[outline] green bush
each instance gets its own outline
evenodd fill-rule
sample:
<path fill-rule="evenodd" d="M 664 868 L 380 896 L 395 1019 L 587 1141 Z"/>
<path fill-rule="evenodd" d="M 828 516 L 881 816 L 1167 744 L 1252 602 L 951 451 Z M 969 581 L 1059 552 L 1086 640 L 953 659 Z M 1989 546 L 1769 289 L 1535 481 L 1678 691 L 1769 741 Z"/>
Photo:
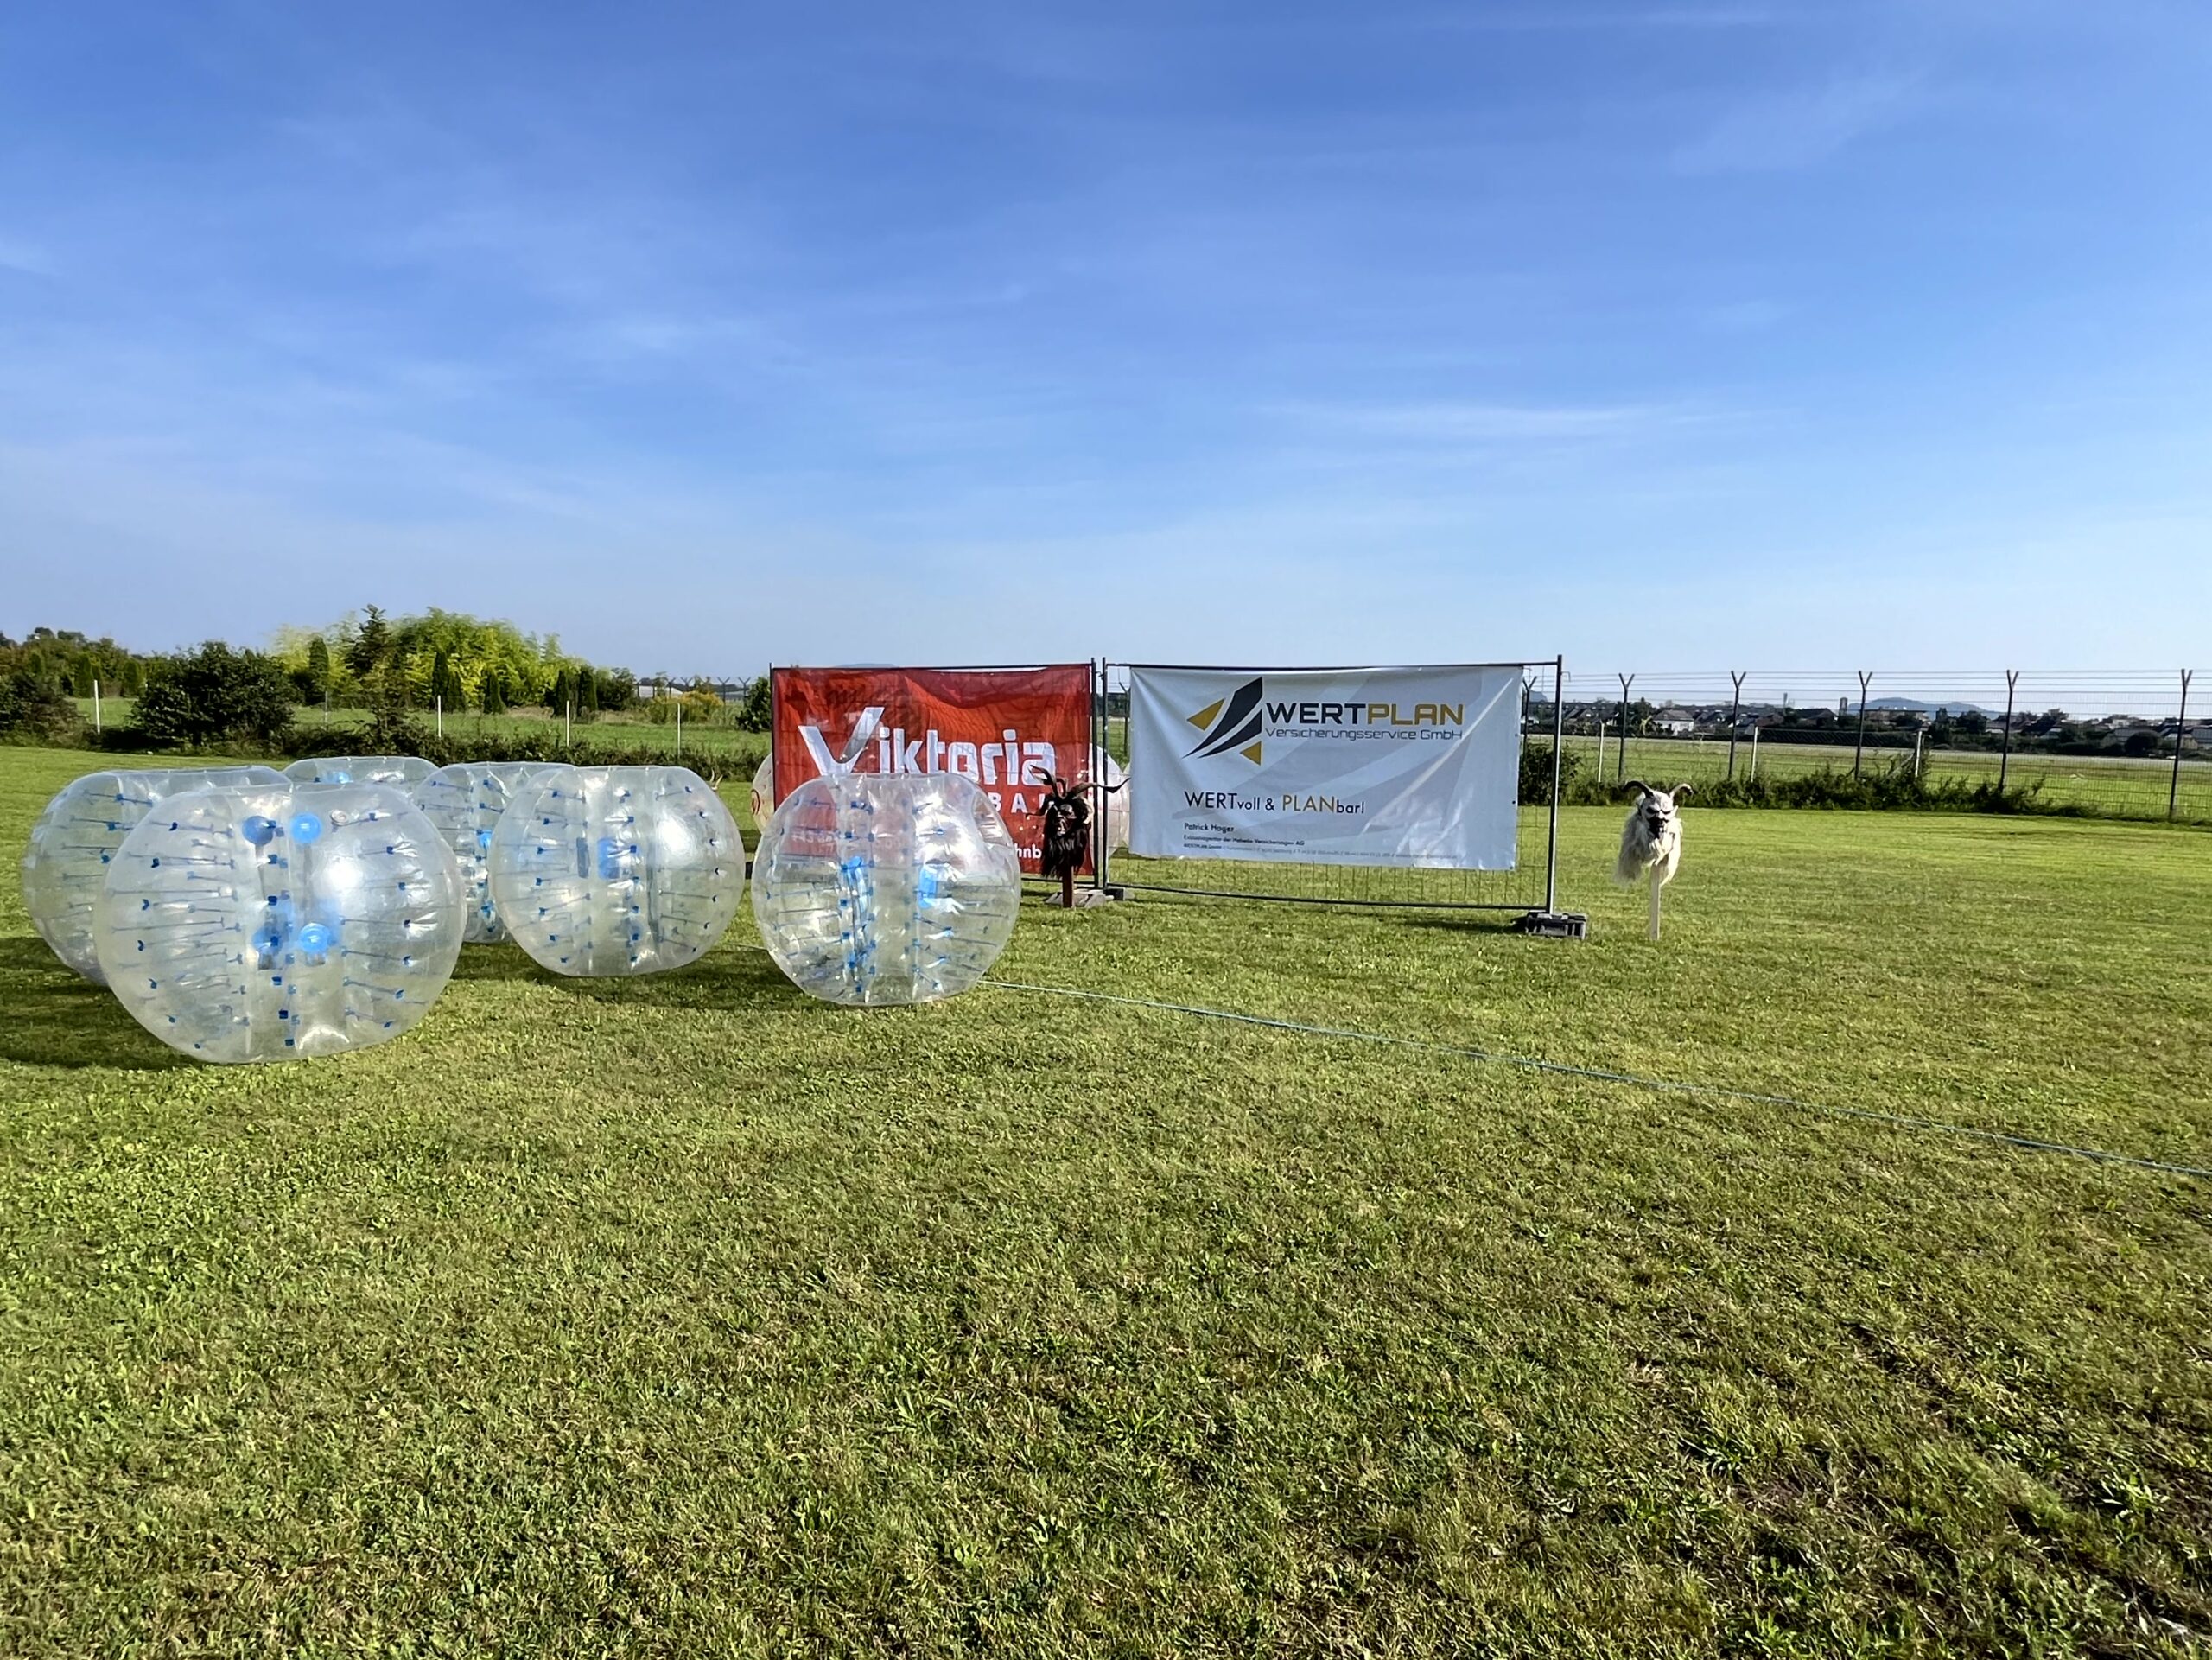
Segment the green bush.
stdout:
<path fill-rule="evenodd" d="M 1825 810 L 1968 811 L 1983 813 L 2095 816 L 2095 809 L 2083 804 L 2052 802 L 2043 797 L 2041 779 L 2024 787 L 1999 788 L 1994 779 L 1974 780 L 1952 776 L 1931 779 L 1915 771 L 1910 758 L 1867 766 L 1859 776 L 1842 767 L 1824 767 L 1798 775 L 1694 780 L 1689 800 L 1703 807 L 1782 808 Z M 1625 804 L 1635 793 L 1624 783 L 1590 779 L 1580 782 L 1569 799 L 1582 805 Z M 1647 781 L 1658 787 L 1671 787 L 1678 779 L 1656 777 Z"/>
<path fill-rule="evenodd" d="M 289 733 L 294 690 L 290 678 L 274 658 L 210 641 L 191 652 L 159 661 L 149 670 L 145 688 L 135 703 L 131 724 L 143 741 L 155 747 L 202 747 L 218 744 L 244 744 L 280 747 Z"/>
<path fill-rule="evenodd" d="M 1798 775 L 1693 779 L 1689 800 L 1700 807 L 1880 811 L 1918 811 L 2097 817 L 2096 808 L 2085 804 L 2055 802 L 2044 798 L 2042 779 L 2000 791 L 1994 781 L 1917 774 L 1909 757 L 1869 765 L 1859 776 L 1841 766 L 1827 766 Z M 1626 782 L 1595 774 L 1582 754 L 1569 748 L 1560 771 L 1561 801 L 1569 805 L 1626 805 L 1635 795 Z M 1524 805 L 1541 805 L 1550 799 L 1552 747 L 1548 742 L 1524 743 L 1521 758 L 1520 798 Z M 1672 775 L 1647 779 L 1655 787 L 1669 788 L 1682 780 Z"/>
<path fill-rule="evenodd" d="M 74 705 L 51 680 L 22 669 L 0 675 L 0 741 L 50 743 L 67 741 L 78 735 L 81 723 Z"/>
<path fill-rule="evenodd" d="M 1549 803 L 1553 785 L 1554 747 L 1549 741 L 1522 743 L 1519 771 L 1519 800 L 1524 805 L 1542 805 Z M 1586 756 L 1571 748 L 1566 751 L 1559 765 L 1561 802 L 1571 803 L 1579 799 L 1587 788 Z"/>
<path fill-rule="evenodd" d="M 764 673 L 748 684 L 745 696 L 738 708 L 734 723 L 741 729 L 753 732 L 766 733 L 770 729 L 772 707 L 771 677 Z"/>
<path fill-rule="evenodd" d="M 728 709 L 716 695 L 702 688 L 694 688 L 673 696 L 664 696 L 647 700 L 644 705 L 648 721 L 653 725 L 669 725 L 674 722 L 677 708 L 681 707 L 685 725 L 730 724 Z"/>

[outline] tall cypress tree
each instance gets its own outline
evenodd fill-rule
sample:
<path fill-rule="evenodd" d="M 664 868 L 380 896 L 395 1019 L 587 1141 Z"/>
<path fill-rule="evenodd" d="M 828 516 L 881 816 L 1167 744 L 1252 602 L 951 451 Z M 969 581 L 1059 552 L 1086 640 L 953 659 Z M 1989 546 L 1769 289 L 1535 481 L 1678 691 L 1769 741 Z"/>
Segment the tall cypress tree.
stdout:
<path fill-rule="evenodd" d="M 379 607 L 371 605 L 365 607 L 364 618 L 344 650 L 347 667 L 358 681 L 368 682 L 391 650 L 391 630 Z"/>

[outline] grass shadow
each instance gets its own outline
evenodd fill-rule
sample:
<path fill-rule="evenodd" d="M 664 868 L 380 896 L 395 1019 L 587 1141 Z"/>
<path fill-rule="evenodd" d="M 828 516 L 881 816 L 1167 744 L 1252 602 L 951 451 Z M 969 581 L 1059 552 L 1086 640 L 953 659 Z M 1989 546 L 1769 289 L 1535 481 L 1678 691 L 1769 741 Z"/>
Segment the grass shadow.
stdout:
<path fill-rule="evenodd" d="M 1516 932 L 1514 925 L 1521 913 L 1492 911 L 1402 910 L 1385 913 L 1396 926 L 1493 937 L 1512 937 Z"/>
<path fill-rule="evenodd" d="M 82 979 L 57 960 L 43 942 L 32 935 L 0 938 L 0 1060 L 41 1066 L 105 1067 L 125 1071 L 159 1071 L 197 1064 L 167 1046 L 137 1024 L 105 989 Z"/>
<path fill-rule="evenodd" d="M 764 951 L 719 947 L 700 961 L 680 970 L 643 976 L 587 977 L 557 975 L 540 966 L 518 946 L 509 942 L 496 946 L 465 948 L 453 977 L 455 982 L 481 981 L 533 983 L 608 1005 L 644 1005 L 725 1012 L 772 1009 L 791 1014 L 799 1008 L 830 1008 L 798 992 Z"/>

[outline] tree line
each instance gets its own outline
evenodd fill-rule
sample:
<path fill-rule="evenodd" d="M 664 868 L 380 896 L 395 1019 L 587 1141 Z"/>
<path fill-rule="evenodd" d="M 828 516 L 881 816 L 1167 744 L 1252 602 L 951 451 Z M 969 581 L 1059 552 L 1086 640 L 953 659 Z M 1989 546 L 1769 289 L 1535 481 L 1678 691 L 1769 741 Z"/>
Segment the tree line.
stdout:
<path fill-rule="evenodd" d="M 644 697 L 631 670 L 600 666 L 563 649 L 556 636 L 528 634 L 512 624 L 436 608 L 395 619 L 371 604 L 323 627 L 281 629 L 267 652 L 213 641 L 170 654 L 142 654 L 70 631 L 35 628 L 21 642 L 0 634 L 0 739 L 65 742 L 79 735 L 79 700 L 99 690 L 132 700 L 128 722 L 105 737 L 111 744 L 160 747 L 241 744 L 281 748 L 300 706 L 359 711 L 367 717 L 364 739 L 385 752 L 404 750 L 422 715 L 538 709 L 585 721 L 639 709 L 653 720 L 672 720 L 680 699 L 685 720 L 766 725 L 766 678 L 733 708 L 697 679 L 682 691 L 667 676 L 658 677 L 655 697 Z"/>

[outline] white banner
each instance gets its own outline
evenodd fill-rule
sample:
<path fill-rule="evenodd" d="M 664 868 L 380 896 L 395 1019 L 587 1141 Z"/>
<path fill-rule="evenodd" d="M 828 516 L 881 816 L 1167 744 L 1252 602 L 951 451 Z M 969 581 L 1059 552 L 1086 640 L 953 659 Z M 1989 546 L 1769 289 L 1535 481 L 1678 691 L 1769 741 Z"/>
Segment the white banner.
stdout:
<path fill-rule="evenodd" d="M 1137 668 L 1131 669 L 1131 852 L 1139 855 L 1425 868 L 1512 869 L 1516 862 L 1522 679 L 1516 665 L 1294 671 Z"/>

